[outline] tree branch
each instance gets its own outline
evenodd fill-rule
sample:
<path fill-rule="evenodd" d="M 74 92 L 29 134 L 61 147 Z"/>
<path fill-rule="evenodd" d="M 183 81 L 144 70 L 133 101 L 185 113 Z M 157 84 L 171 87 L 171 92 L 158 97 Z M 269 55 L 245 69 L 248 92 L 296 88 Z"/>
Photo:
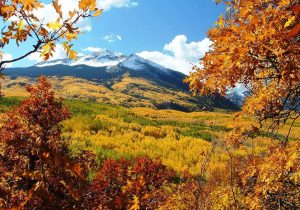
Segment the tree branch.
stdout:
<path fill-rule="evenodd" d="M 22 56 L 19 57 L 15 59 L 3 61 L 0 62 L 0 72 L 4 70 L 3 65 L 6 64 L 15 62 L 23 59 L 33 53 L 37 52 L 40 47 L 43 43 L 42 41 L 38 41 L 36 45 L 34 45 L 34 49 L 30 51 Z"/>

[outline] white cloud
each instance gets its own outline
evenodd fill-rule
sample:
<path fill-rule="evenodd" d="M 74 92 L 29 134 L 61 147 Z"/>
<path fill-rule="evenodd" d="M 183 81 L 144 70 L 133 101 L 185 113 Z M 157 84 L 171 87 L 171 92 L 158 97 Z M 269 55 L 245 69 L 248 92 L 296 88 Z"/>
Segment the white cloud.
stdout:
<path fill-rule="evenodd" d="M 199 64 L 199 59 L 203 57 L 205 53 L 209 51 L 210 45 L 213 43 L 207 38 L 200 41 L 188 43 L 188 38 L 184 35 L 178 35 L 169 43 L 164 46 L 164 52 L 152 51 L 144 51 L 137 54 L 146 59 L 150 60 L 166 67 L 172 69 L 179 71 L 185 74 L 189 74 L 192 70 L 192 66 Z"/>
<path fill-rule="evenodd" d="M 134 1 L 130 0 L 97 0 L 97 7 L 101 9 L 108 10 L 112 8 L 133 7 L 138 5 L 138 3 Z M 34 14 L 44 23 L 48 23 L 48 22 L 56 20 L 59 16 L 56 12 L 52 4 L 52 3 L 48 4 L 43 4 L 43 8 L 39 8 L 36 10 L 34 10 Z M 80 0 L 60 0 L 58 5 L 61 5 L 61 9 L 63 14 L 63 19 L 65 20 L 69 17 L 69 12 L 78 9 L 79 1 Z M 92 30 L 92 25 L 90 20 L 88 19 L 80 19 L 76 26 L 83 32 L 87 32 Z"/>
<path fill-rule="evenodd" d="M 62 46 L 61 45 L 57 45 L 55 49 L 55 53 L 54 51 L 53 56 L 49 59 L 50 61 L 53 60 L 67 58 L 66 54 Z M 27 57 L 28 60 L 36 62 L 36 63 L 41 62 L 43 61 L 42 57 L 39 55 L 41 54 L 37 52 L 32 54 Z"/>
<path fill-rule="evenodd" d="M 122 39 L 123 38 L 119 35 L 111 34 L 112 35 L 107 35 L 101 38 L 103 39 L 109 42 L 109 43 L 117 41 L 121 41 Z"/>
<path fill-rule="evenodd" d="M 164 50 L 171 52 L 174 54 L 175 58 L 195 63 L 196 62 L 198 61 L 200 57 L 203 57 L 205 53 L 209 51 L 209 48 L 212 43 L 208 38 L 206 38 L 198 42 L 193 42 L 189 43 L 187 42 L 188 40 L 186 36 L 184 35 L 179 35 L 174 38 L 171 43 L 167 44 L 164 46 Z"/>
<path fill-rule="evenodd" d="M 139 4 L 135 1 L 129 0 L 98 0 L 97 2 L 97 6 L 100 8 L 105 10 L 109 10 L 114 7 L 116 8 L 129 7 L 135 7 Z"/>
<path fill-rule="evenodd" d="M 13 58 L 13 56 L 11 54 L 0 52 L 0 60 L 2 61 L 6 61 L 14 59 Z M 5 64 L 5 67 L 11 67 L 12 65 L 12 63 L 7 63 L 9 64 Z"/>
<path fill-rule="evenodd" d="M 165 54 L 161 52 L 155 51 L 142 51 L 144 52 L 137 53 L 140 57 L 144 58 L 159 64 L 168 68 L 176 70 L 181 72 L 185 74 L 188 74 L 190 69 L 192 68 L 192 65 L 189 63 L 175 58 L 175 57 Z"/>
<path fill-rule="evenodd" d="M 88 32 L 92 31 L 92 24 L 90 20 L 91 19 L 80 19 L 77 24 L 77 27 L 79 27 L 79 30 L 82 32 Z"/>
<path fill-rule="evenodd" d="M 52 4 L 43 4 L 43 7 L 38 9 L 34 10 L 34 13 L 39 20 L 44 24 L 55 21 L 59 16 L 56 12 Z M 59 2 L 63 15 L 63 20 L 66 20 L 69 16 L 69 12 L 74 10 L 78 8 L 78 0 L 64 0 Z M 90 20 L 86 18 L 87 19 L 81 19 L 77 22 L 76 26 L 83 32 L 87 32 L 92 30 L 92 25 Z"/>
<path fill-rule="evenodd" d="M 138 6 L 138 5 L 137 1 L 133 0 L 97 0 L 97 6 L 99 9 L 103 9 L 106 11 L 111 9 L 112 8 L 118 8 L 129 7 L 133 7 Z M 68 12 L 78 8 L 79 0 L 60 0 L 59 4 L 62 6 L 62 11 L 67 13 L 68 15 Z"/>
<path fill-rule="evenodd" d="M 79 57 L 85 56 L 85 54 L 84 53 L 80 53 L 80 52 L 76 55 Z"/>
<path fill-rule="evenodd" d="M 33 10 L 33 14 L 39 19 L 41 23 L 46 24 L 50 22 L 52 22 L 59 18 L 59 16 L 55 10 L 52 3 L 46 4 L 42 3 L 43 7 L 36 9 Z M 100 9 L 104 9 L 104 11 L 108 11 L 112 8 L 135 7 L 139 3 L 133 0 L 97 0 L 97 7 Z M 66 20 L 69 16 L 69 12 L 71 11 L 78 10 L 79 6 L 79 1 L 81 0 L 60 0 L 59 3 L 63 16 L 63 20 Z M 86 18 L 84 19 L 81 18 L 77 23 L 76 26 L 83 32 L 88 32 L 92 30 L 92 25 L 90 20 Z M 19 17 L 14 16 L 9 19 L 12 21 L 19 21 Z"/>
<path fill-rule="evenodd" d="M 88 47 L 81 50 L 84 51 L 94 53 L 100 52 L 104 51 L 104 49 L 96 47 Z"/>

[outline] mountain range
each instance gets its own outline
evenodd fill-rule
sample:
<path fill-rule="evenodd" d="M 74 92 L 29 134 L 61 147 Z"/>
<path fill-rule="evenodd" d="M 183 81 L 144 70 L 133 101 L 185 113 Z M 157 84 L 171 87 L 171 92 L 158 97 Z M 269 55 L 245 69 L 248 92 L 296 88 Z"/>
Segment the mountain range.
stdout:
<path fill-rule="evenodd" d="M 107 50 L 102 50 L 88 55 L 79 56 L 78 60 L 60 59 L 37 63 L 37 64 L 31 67 L 23 68 L 7 68 L 4 72 L 7 78 L 4 82 L 3 87 L 3 94 L 10 95 L 22 96 L 27 94 L 24 91 L 24 86 L 35 82 L 40 75 L 44 75 L 50 79 L 57 93 L 61 96 L 67 98 L 74 98 L 97 101 L 128 107 L 140 106 L 161 109 L 173 109 L 183 111 L 197 111 L 205 109 L 221 108 L 228 109 L 238 109 L 238 106 L 228 99 L 218 96 L 199 96 L 193 97 L 188 89 L 188 85 L 182 82 L 186 76 L 181 73 L 167 68 L 151 61 L 144 59 L 135 54 L 128 56 Z"/>

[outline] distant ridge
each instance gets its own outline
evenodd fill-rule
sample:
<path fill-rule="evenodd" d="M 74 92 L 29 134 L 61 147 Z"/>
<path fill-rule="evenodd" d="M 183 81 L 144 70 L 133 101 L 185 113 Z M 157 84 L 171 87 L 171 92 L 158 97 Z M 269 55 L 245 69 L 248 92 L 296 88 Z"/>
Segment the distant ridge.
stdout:
<path fill-rule="evenodd" d="M 73 66 L 78 65 L 86 65 L 94 67 L 114 66 L 125 60 L 127 56 L 123 55 L 124 54 L 114 52 L 109 50 L 99 50 L 99 52 L 95 52 L 89 55 L 83 55 L 78 57 L 78 60 L 71 60 L 67 58 L 63 59 L 49 60 L 51 61 L 41 62 L 40 62 L 34 65 L 37 67 L 42 67 L 56 65 L 60 64 L 65 65 Z"/>
<path fill-rule="evenodd" d="M 57 91 L 61 96 L 69 98 L 77 98 L 85 100 L 91 100 L 110 103 L 128 107 L 142 106 L 160 109 L 172 109 L 184 111 L 197 111 L 205 109 L 210 110 L 214 108 L 233 109 L 238 109 L 238 107 L 228 99 L 219 96 L 209 97 L 192 97 L 188 89 L 188 85 L 183 83 L 185 75 L 181 73 L 167 68 L 134 54 L 127 56 L 107 50 L 104 50 L 99 52 L 81 56 L 75 61 L 67 59 L 61 59 L 38 63 L 34 66 L 26 68 L 9 68 L 5 70 L 5 74 L 11 78 L 4 83 L 3 90 L 4 94 L 12 94 L 13 88 L 17 89 L 22 93 L 21 87 L 28 83 L 32 83 L 35 79 L 41 75 L 45 75 L 51 79 Z"/>

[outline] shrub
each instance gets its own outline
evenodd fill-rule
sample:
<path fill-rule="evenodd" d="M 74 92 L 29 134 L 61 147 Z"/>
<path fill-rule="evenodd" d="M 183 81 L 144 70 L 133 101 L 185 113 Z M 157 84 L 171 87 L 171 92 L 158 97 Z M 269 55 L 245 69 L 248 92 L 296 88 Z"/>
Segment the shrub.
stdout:
<path fill-rule="evenodd" d="M 37 208 L 52 209 L 59 206 L 66 208 L 70 208 L 79 205 L 81 197 L 81 192 L 85 185 L 85 179 L 82 173 L 81 166 L 69 158 L 67 154 L 67 148 L 64 142 L 60 140 L 61 128 L 60 122 L 70 116 L 68 111 L 62 107 L 62 100 L 57 100 L 51 90 L 51 86 L 44 77 L 40 77 L 37 86 L 26 87 L 31 96 L 22 102 L 20 106 L 8 114 L 7 119 L 4 124 L 0 129 L 1 148 L 0 159 L 0 208 L 22 208 L 30 209 Z"/>
<path fill-rule="evenodd" d="M 133 162 L 124 159 L 116 160 L 107 160 L 103 165 L 99 172 L 93 181 L 91 188 L 91 195 L 88 201 L 84 202 L 90 207 L 102 209 L 129 209 L 134 203 L 140 207 L 140 209 L 157 209 L 159 202 L 163 197 L 159 190 L 163 186 L 171 182 L 175 181 L 176 175 L 173 170 L 168 169 L 158 160 L 153 160 L 143 157 L 134 159 Z"/>

